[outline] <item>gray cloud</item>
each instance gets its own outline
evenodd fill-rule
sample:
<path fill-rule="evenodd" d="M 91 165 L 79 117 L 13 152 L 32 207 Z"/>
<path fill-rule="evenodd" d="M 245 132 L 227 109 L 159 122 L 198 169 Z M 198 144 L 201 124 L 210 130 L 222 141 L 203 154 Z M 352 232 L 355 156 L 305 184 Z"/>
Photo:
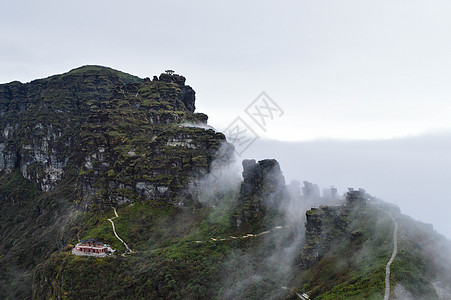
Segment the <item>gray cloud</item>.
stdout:
<path fill-rule="evenodd" d="M 423 222 L 432 223 L 437 231 L 451 238 L 449 217 L 451 213 L 451 194 L 449 189 L 451 176 L 451 133 L 444 133 L 417 136 L 408 138 L 376 141 L 355 141 L 325 140 L 306 142 L 282 142 L 271 140 L 259 140 L 244 153 L 245 158 L 251 157 L 256 159 L 275 158 L 280 162 L 282 170 L 288 182 L 292 180 L 307 180 L 319 184 L 323 189 L 335 185 L 340 193 L 344 193 L 347 187 L 364 188 L 371 194 L 384 200 L 398 205 L 403 212 Z"/>
<path fill-rule="evenodd" d="M 197 110 L 209 114 L 211 124 L 218 128 L 225 128 L 264 89 L 286 112 L 283 119 L 273 124 L 263 136 L 274 139 L 297 140 L 338 137 L 371 139 L 398 136 L 451 127 L 449 115 L 451 108 L 449 84 L 451 73 L 451 42 L 449 38 L 451 3 L 447 1 L 345 1 L 229 1 L 225 3 L 175 0 L 170 2 L 128 1 L 85 1 L 2 1 L 0 24 L 0 82 L 19 80 L 24 82 L 64 72 L 84 64 L 105 65 L 143 77 L 150 76 L 170 68 L 187 77 L 187 82 L 197 90 Z M 400 205 L 404 211 L 423 221 L 434 223 L 441 233 L 447 231 L 450 212 L 447 190 L 450 166 L 448 134 L 399 140 L 367 142 L 322 141 L 299 143 L 277 143 L 263 140 L 247 152 L 252 158 L 275 157 L 279 160 L 288 179 L 310 180 L 323 186 L 336 185 L 342 191 L 348 186 L 362 186 L 375 195 Z"/>
<path fill-rule="evenodd" d="M 283 1 L 229 1 L 225 4 L 213 2 L 176 0 L 168 2 L 130 1 L 85 1 L 65 2 L 52 0 L 34 1 L 5 1 L 1 6 L 3 15 L 0 21 L 0 83 L 15 80 L 27 81 L 67 71 L 80 65 L 95 64 L 105 65 L 144 77 L 153 75 L 170 67 L 188 78 L 187 82 L 197 90 L 197 109 L 208 114 L 212 123 L 216 128 L 225 128 L 233 119 L 228 116 L 239 114 L 263 89 L 286 110 L 285 118 L 271 127 L 265 137 L 286 140 L 303 140 L 319 138 L 384 138 L 418 133 L 422 131 L 440 128 L 451 128 L 449 113 L 451 109 L 449 86 L 451 59 L 451 42 L 449 38 L 451 3 L 444 1 L 425 2 L 420 0 L 406 1 Z M 311 130 L 293 130 L 293 125 Z"/>

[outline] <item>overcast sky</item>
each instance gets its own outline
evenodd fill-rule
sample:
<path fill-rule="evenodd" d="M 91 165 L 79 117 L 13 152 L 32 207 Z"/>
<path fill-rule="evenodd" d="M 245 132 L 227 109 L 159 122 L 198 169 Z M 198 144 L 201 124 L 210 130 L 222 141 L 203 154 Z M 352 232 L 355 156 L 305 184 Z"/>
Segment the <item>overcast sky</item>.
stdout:
<path fill-rule="evenodd" d="M 451 131 L 451 89 L 451 1 L 360 1 L 323 1 L 319 0 L 303 1 L 132 1 L 12 1 L 0 0 L 0 82 L 27 81 L 69 71 L 73 68 L 88 64 L 104 65 L 143 77 L 150 77 L 170 68 L 187 77 L 187 81 L 197 92 L 197 109 L 210 115 L 210 124 L 224 130 L 238 115 L 250 124 L 261 138 L 283 141 L 308 141 L 322 139 L 371 140 L 371 148 L 383 147 L 384 154 L 374 151 L 365 158 L 374 161 L 402 157 L 404 167 L 418 163 L 381 140 L 421 135 L 416 141 L 428 135 Z M 264 90 L 283 111 L 283 115 L 271 121 L 265 131 L 255 126 L 245 113 L 245 109 Z M 384 174 L 379 173 L 361 184 L 369 184 L 372 179 L 376 190 L 369 193 L 396 198 L 395 183 L 388 186 L 375 184 L 386 174 L 397 173 L 389 163 Z M 300 180 L 310 180 L 325 184 L 342 184 L 328 174 L 322 176 L 308 162 L 304 162 Z M 403 189 L 412 181 L 411 189 L 417 189 L 418 168 L 405 173 Z M 437 149 L 420 147 L 421 155 L 414 159 L 424 159 L 423 163 L 441 163 L 427 160 Z M 431 185 L 435 179 L 445 185 L 449 178 L 436 178 L 449 173 L 445 172 L 425 177 Z M 342 142 L 340 153 L 352 153 L 356 144 Z M 440 221 L 443 233 L 450 212 L 449 205 L 439 212 L 446 216 Z M 333 151 L 321 153 L 323 159 L 334 159 L 343 160 Z M 425 200 L 417 199 L 412 204 L 420 216 Z M 297 145 L 317 146 L 316 142 L 280 144 L 291 149 Z M 342 168 L 330 171 L 348 173 L 363 168 L 359 164 L 356 168 Z M 274 149 L 275 153 L 264 154 L 276 158 L 282 149 L 260 145 L 264 149 Z M 448 201 L 441 194 L 426 201 Z M 301 163 L 303 158 L 289 155 Z M 430 214 L 424 221 L 434 220 Z M 351 187 L 359 184 L 346 181 Z M 423 143 L 411 143 L 414 148 Z"/>
<path fill-rule="evenodd" d="M 451 234 L 450 218 L 451 214 L 451 194 L 450 190 L 451 166 L 451 132 L 444 134 L 432 134 L 408 138 L 394 139 L 382 141 L 351 141 L 327 140 L 304 142 L 284 142 L 268 140 L 258 140 L 243 153 L 242 158 L 252 158 L 256 159 L 275 158 L 280 162 L 287 184 L 292 180 L 316 182 L 321 188 L 337 187 L 340 195 L 346 192 L 348 187 L 357 188 L 364 188 L 370 194 L 386 201 L 398 205 L 403 213 L 423 222 L 433 224 L 436 230 L 450 238 Z"/>

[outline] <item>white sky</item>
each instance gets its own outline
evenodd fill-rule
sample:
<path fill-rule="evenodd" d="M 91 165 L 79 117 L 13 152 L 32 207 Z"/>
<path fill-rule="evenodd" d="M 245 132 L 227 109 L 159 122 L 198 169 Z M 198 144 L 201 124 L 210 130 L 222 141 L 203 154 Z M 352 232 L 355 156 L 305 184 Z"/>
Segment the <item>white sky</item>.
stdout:
<path fill-rule="evenodd" d="M 336 187 L 341 195 L 346 192 L 348 187 L 357 188 L 363 188 L 372 195 L 391 203 L 398 205 L 403 213 L 423 222 L 432 224 L 437 231 L 451 239 L 451 194 L 450 190 L 451 166 L 451 132 L 446 133 L 423 135 L 414 137 L 381 141 L 351 141 L 327 140 L 304 142 L 284 142 L 261 139 L 257 141 L 244 152 L 241 158 L 250 158 L 257 159 L 274 158 L 279 161 L 287 183 L 293 180 L 314 182 L 322 188 Z"/>
<path fill-rule="evenodd" d="M 198 93 L 198 110 L 209 114 L 212 126 L 224 128 L 262 91 L 266 91 L 286 112 L 283 118 L 273 123 L 264 137 L 282 140 L 308 140 L 324 137 L 373 139 L 401 136 L 451 128 L 451 107 L 449 83 L 451 74 L 451 2 L 441 1 L 233 1 L 218 3 L 211 1 L 70 1 L 0 1 L 0 83 L 15 80 L 25 81 L 60 73 L 85 64 L 98 64 L 113 67 L 142 77 L 151 76 L 170 68 L 187 77 L 187 81 Z"/>
<path fill-rule="evenodd" d="M 224 130 L 238 115 L 251 124 L 243 111 L 263 90 L 285 111 L 284 115 L 268 124 L 267 132 L 254 128 L 261 137 L 280 141 L 301 141 L 323 139 L 373 140 L 451 131 L 451 1 L 400 1 L 375 0 L 247 1 L 125 1 L 108 0 L 86 1 L 12 1 L 0 0 L 0 83 L 18 80 L 25 82 L 63 72 L 87 64 L 104 65 L 143 77 L 151 77 L 169 68 L 187 77 L 187 81 L 197 92 L 197 111 L 208 113 L 211 125 Z M 317 174 L 311 170 L 298 180 L 312 180 Z M 383 192 L 367 190 L 373 194 Z"/>

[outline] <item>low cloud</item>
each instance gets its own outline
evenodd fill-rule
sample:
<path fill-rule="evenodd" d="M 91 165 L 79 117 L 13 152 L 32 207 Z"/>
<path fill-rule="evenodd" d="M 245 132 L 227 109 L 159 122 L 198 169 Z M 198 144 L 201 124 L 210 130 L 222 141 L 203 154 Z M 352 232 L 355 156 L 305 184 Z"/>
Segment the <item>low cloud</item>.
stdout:
<path fill-rule="evenodd" d="M 337 187 L 339 195 L 344 194 L 348 187 L 364 188 L 371 194 L 386 201 L 397 204 L 403 212 L 422 222 L 432 223 L 437 231 L 451 238 L 449 219 L 451 212 L 451 192 L 447 189 L 451 175 L 451 132 L 438 134 L 431 134 L 398 139 L 367 141 L 324 140 L 304 142 L 283 142 L 271 140 L 259 140 L 244 153 L 245 158 L 263 159 L 268 157 L 278 159 L 287 182 L 292 180 L 316 182 L 321 188 Z"/>

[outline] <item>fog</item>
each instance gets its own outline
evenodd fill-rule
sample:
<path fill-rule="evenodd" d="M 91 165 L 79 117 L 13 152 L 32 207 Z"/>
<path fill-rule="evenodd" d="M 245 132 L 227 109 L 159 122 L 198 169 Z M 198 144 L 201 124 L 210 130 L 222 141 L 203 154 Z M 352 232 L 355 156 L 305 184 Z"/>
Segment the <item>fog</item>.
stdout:
<path fill-rule="evenodd" d="M 272 124 L 264 134 L 265 138 L 295 141 L 320 138 L 386 138 L 442 128 L 451 128 L 449 90 L 451 63 L 449 31 L 451 27 L 451 3 L 443 0 L 428 2 L 418 0 L 402 1 L 293 1 L 230 1 L 226 2 L 186 1 L 155 2 L 138 0 L 128 3 L 121 1 L 62 1 L 50 0 L 3 1 L 1 8 L 4 13 L 0 19 L 0 82 L 27 81 L 69 71 L 74 68 L 88 64 L 104 65 L 143 77 L 151 77 L 171 68 L 187 78 L 187 83 L 196 90 L 198 111 L 208 114 L 215 127 L 225 127 L 264 90 L 285 110 L 282 122 Z M 310 127 L 309 131 L 295 130 L 294 126 Z"/>
<path fill-rule="evenodd" d="M 420 221 L 433 224 L 435 230 L 451 239 L 451 231 L 449 219 L 451 212 L 451 196 L 448 189 L 451 173 L 451 132 L 438 134 L 428 134 L 399 139 L 371 141 L 322 140 L 306 142 L 283 142 L 272 140 L 258 140 L 242 154 L 242 158 L 253 158 L 257 159 L 274 158 L 279 161 L 287 183 L 293 180 L 310 181 L 319 185 L 321 189 L 333 186 L 337 187 L 339 195 L 345 193 L 348 187 L 363 188 L 372 195 L 399 206 L 402 212 Z"/>
<path fill-rule="evenodd" d="M 65 2 L 52 0 L 38 1 L 4 1 L 2 8 L 5 13 L 0 20 L 0 55 L 0 83 L 15 80 L 27 81 L 66 71 L 85 64 L 105 65 L 144 77 L 151 76 L 170 68 L 185 76 L 188 84 L 196 90 L 198 111 L 207 113 L 214 127 L 225 128 L 264 89 L 285 111 L 283 118 L 258 134 L 267 138 L 294 141 L 323 138 L 373 139 L 400 136 L 451 127 L 449 91 L 451 41 L 449 37 L 451 4 L 447 1 L 347 1 L 232 1 L 227 4 L 179 1 L 153 3 L 135 0 L 132 4 L 117 1 L 81 2 Z M 288 179 L 308 180 L 324 186 L 335 185 L 342 191 L 349 186 L 363 186 L 371 193 L 400 205 L 404 212 L 426 222 L 432 222 L 438 230 L 450 237 L 446 220 L 450 212 L 446 191 L 449 162 L 445 153 L 449 146 L 439 141 L 450 134 L 377 142 L 353 142 L 333 141 L 282 143 L 261 140 L 245 153 L 246 158 L 276 157 Z"/>
<path fill-rule="evenodd" d="M 248 206 L 254 196 L 262 202 L 266 212 L 262 214 L 261 219 L 264 228 L 256 231 L 243 231 L 252 237 L 246 236 L 249 244 L 246 248 L 236 247 L 226 254 L 224 266 L 219 274 L 222 288 L 221 297 L 225 299 L 242 299 L 262 295 L 258 290 L 265 290 L 265 299 L 280 299 L 288 294 L 293 284 L 292 280 L 298 269 L 298 265 L 295 261 L 299 258 L 304 239 L 306 211 L 313 206 L 342 203 L 341 199 L 330 189 L 324 192 L 325 197 L 320 197 L 318 186 L 304 181 L 302 189 L 300 182 L 286 182 L 281 170 L 278 165 L 256 171 L 250 171 L 261 164 L 253 160 L 246 162 L 247 170 L 243 161 L 235 155 L 230 156 L 235 149 L 228 144 L 223 144 L 220 149 L 218 157 L 214 160 L 208 173 L 194 180 L 189 184 L 188 192 L 195 199 L 201 202 L 203 206 L 212 207 L 212 215 L 234 216 L 233 212 L 249 210 L 239 205 L 246 202 Z M 232 230 L 240 227 L 241 222 L 232 221 Z M 225 238 L 231 240 L 226 236 L 215 236 L 215 238 Z M 257 179 L 254 174 L 261 174 L 261 179 Z M 236 239 L 244 239 L 240 234 Z"/>

